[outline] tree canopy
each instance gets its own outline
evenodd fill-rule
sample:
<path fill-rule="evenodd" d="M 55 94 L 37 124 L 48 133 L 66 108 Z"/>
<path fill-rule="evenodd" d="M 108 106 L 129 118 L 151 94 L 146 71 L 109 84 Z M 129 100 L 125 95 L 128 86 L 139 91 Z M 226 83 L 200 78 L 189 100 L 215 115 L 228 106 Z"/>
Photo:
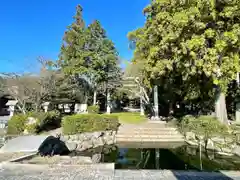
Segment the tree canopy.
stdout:
<path fill-rule="evenodd" d="M 154 0 L 143 10 L 147 18 L 145 26 L 127 34 L 129 38 L 135 44 L 134 61 L 141 61 L 144 65 L 143 71 L 146 83 L 150 85 L 155 84 L 160 84 L 167 87 L 169 93 L 176 94 L 185 98 L 185 100 L 190 99 L 194 99 L 206 97 L 213 97 L 213 86 L 219 86 L 222 92 L 226 92 L 229 83 L 236 78 L 236 74 L 240 69 L 239 53 L 240 39 L 240 0 L 178 0 L 174 1 L 170 0 Z"/>

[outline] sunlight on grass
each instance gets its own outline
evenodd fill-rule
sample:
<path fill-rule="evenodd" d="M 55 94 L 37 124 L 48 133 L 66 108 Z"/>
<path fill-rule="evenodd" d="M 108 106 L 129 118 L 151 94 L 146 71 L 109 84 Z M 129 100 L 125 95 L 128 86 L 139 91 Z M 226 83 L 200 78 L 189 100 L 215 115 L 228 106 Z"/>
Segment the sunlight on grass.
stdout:
<path fill-rule="evenodd" d="M 113 113 L 113 115 L 117 115 L 119 118 L 119 122 L 122 123 L 136 124 L 145 122 L 146 120 L 147 122 L 147 118 L 145 116 L 141 116 L 140 113 L 126 112 L 123 112 L 119 113 Z"/>

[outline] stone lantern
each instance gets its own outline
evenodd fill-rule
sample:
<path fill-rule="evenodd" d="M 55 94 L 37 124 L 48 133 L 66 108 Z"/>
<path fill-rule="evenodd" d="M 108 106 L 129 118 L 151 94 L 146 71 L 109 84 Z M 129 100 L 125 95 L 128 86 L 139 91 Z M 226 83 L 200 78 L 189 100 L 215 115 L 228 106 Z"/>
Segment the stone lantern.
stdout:
<path fill-rule="evenodd" d="M 48 109 L 50 102 L 45 102 L 42 104 L 44 111 L 44 112 L 48 112 Z"/>
<path fill-rule="evenodd" d="M 9 107 L 10 116 L 13 116 L 14 115 L 15 107 L 18 102 L 19 101 L 13 100 L 9 100 L 6 104 L 6 106 L 10 106 Z"/>

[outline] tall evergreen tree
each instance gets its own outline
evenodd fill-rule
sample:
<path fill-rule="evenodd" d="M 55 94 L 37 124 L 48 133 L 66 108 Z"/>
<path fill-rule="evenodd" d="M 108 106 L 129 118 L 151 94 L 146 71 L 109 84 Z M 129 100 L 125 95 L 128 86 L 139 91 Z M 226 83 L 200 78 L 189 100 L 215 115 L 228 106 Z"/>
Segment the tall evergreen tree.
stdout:
<path fill-rule="evenodd" d="M 214 85 L 217 87 L 216 110 L 216 115 L 221 122 L 227 122 L 225 99 L 224 97 L 229 83 L 236 78 L 236 74 L 240 69 L 239 49 L 240 43 L 240 12 L 239 14 L 240 4 L 239 0 L 183 0 L 179 1 L 165 0 L 155 0 L 144 10 L 147 20 L 144 27 L 139 29 L 134 32 L 129 34 L 129 38 L 133 40 L 136 46 L 135 53 L 135 57 L 139 61 L 144 61 L 144 71 L 149 83 L 155 79 L 155 83 L 159 84 L 159 80 L 166 80 L 161 82 L 165 82 L 173 85 L 177 83 L 179 87 L 174 86 L 174 90 L 170 85 L 168 91 L 179 91 L 185 94 L 185 98 L 200 97 L 211 88 L 213 89 Z M 160 84 L 165 86 L 165 83 Z"/>
<path fill-rule="evenodd" d="M 74 17 L 74 22 L 69 26 L 68 26 L 63 38 L 63 45 L 62 45 L 58 63 L 58 66 L 62 69 L 66 76 L 70 77 L 71 78 L 73 82 L 77 82 L 81 83 L 82 81 L 82 76 L 84 76 L 88 73 L 90 66 L 91 68 L 91 63 L 89 60 L 89 53 L 87 45 L 88 45 L 87 40 L 85 24 L 83 19 L 82 14 L 83 9 L 79 4 L 76 9 L 76 14 Z M 86 94 L 85 103 L 86 103 L 88 98 L 88 94 Z"/>
<path fill-rule="evenodd" d="M 99 21 L 95 21 L 86 28 L 84 21 L 82 17 L 82 9 L 80 5 L 78 5 L 76 14 L 74 17 L 74 21 L 71 26 L 68 27 L 63 39 L 64 41 L 61 50 L 59 64 L 60 68 L 64 71 L 64 73 L 74 79 L 74 82 L 79 81 L 79 87 L 86 87 L 84 84 L 88 83 L 88 89 L 86 89 L 87 93 L 85 102 L 87 102 L 87 98 L 90 93 L 94 92 L 93 104 L 96 104 L 97 92 L 101 86 L 107 82 L 109 83 L 112 79 L 116 79 L 119 75 L 120 70 L 118 66 L 118 54 L 115 47 L 111 40 L 108 39 L 105 31 L 102 27 Z"/>
<path fill-rule="evenodd" d="M 102 87 L 99 85 L 102 85 L 106 83 L 108 84 L 108 88 L 110 88 L 110 85 L 115 85 L 117 84 L 112 81 L 119 79 L 120 75 L 120 70 L 118 66 L 118 54 L 115 47 L 113 43 L 110 39 L 107 38 L 106 32 L 102 27 L 99 21 L 95 20 L 92 24 L 90 24 L 87 30 L 88 38 L 88 42 L 89 58 L 91 63 L 91 67 L 89 69 L 89 77 L 91 78 L 94 85 L 94 93 L 93 104 L 96 104 L 97 90 L 99 89 L 96 87 Z"/>

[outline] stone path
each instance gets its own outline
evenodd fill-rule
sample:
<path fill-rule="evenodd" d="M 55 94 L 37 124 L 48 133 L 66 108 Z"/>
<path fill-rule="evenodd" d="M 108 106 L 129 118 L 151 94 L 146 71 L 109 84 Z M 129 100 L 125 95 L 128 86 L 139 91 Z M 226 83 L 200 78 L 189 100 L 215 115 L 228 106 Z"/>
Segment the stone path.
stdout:
<path fill-rule="evenodd" d="M 113 171 L 109 169 L 107 170 L 92 170 L 88 168 L 70 167 L 58 167 L 54 168 L 52 167 L 41 169 L 43 168 L 27 168 L 23 167 L 13 168 L 9 167 L 9 168 L 0 168 L 0 180 L 96 180 L 94 179 L 103 180 L 157 180 L 161 179 L 166 180 L 232 180 L 230 179 L 236 180 L 240 180 L 240 172 L 225 172 L 226 175 L 219 173 L 190 172 L 173 171 L 165 170 L 117 170 Z"/>

